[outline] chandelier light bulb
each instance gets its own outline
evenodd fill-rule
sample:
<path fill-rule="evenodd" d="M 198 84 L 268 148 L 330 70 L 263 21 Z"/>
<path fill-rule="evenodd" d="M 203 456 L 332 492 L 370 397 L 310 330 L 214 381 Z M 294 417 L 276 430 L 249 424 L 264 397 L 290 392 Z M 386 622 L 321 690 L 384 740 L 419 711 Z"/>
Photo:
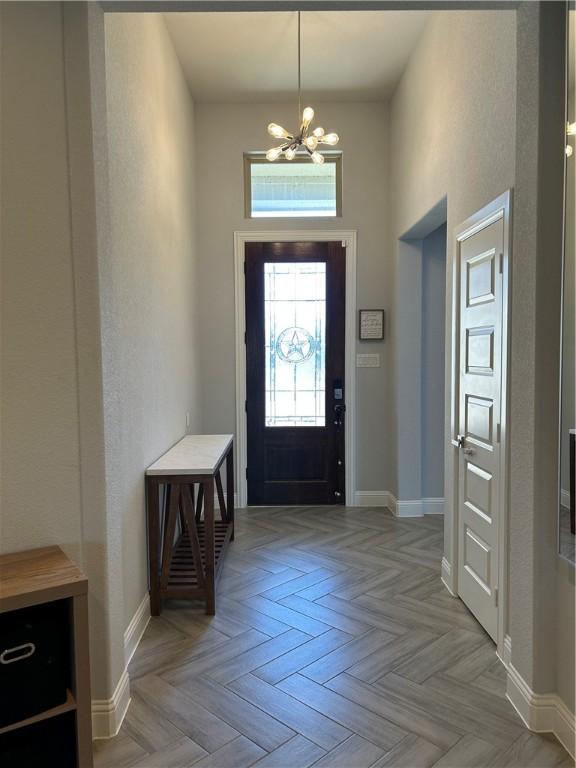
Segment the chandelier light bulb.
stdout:
<path fill-rule="evenodd" d="M 272 162 L 278 159 L 282 152 L 282 146 L 269 149 L 266 153 L 266 159 Z"/>
<path fill-rule="evenodd" d="M 572 122 L 567 124 L 567 135 L 576 135 L 576 122 Z"/>
<path fill-rule="evenodd" d="M 330 133 L 325 135 L 321 138 L 322 143 L 334 146 L 338 143 L 339 139 L 339 138 L 338 134 L 334 133 Z"/>
<path fill-rule="evenodd" d="M 285 155 L 286 159 L 290 161 L 293 160 L 296 154 L 296 148 L 292 147 L 290 147 L 285 151 Z"/>
<path fill-rule="evenodd" d="M 302 119 L 303 127 L 308 128 L 314 117 L 314 110 L 310 107 L 306 107 L 303 111 Z"/>
<path fill-rule="evenodd" d="M 325 160 L 324 156 L 320 153 L 316 151 L 315 151 L 311 154 L 311 158 L 314 163 L 319 165 L 323 164 Z"/>
<path fill-rule="evenodd" d="M 565 152 L 567 157 L 571 157 L 573 154 L 573 149 L 571 145 L 566 145 Z"/>
<path fill-rule="evenodd" d="M 323 137 L 325 132 L 323 127 L 319 126 L 313 130 L 312 134 L 319 139 Z"/>
<path fill-rule="evenodd" d="M 268 133 L 275 138 L 290 138 L 288 131 L 281 126 L 275 123 L 270 123 L 268 126 Z"/>
<path fill-rule="evenodd" d="M 318 143 L 318 139 L 316 136 L 312 135 L 307 137 L 304 141 L 305 144 L 307 148 L 313 151 L 316 150 Z"/>

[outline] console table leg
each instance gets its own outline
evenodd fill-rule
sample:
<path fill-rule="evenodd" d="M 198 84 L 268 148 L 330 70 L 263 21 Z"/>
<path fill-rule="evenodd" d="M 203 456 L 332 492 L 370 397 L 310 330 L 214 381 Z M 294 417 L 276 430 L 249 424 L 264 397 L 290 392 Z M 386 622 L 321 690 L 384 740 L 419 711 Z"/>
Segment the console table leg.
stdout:
<path fill-rule="evenodd" d="M 233 447 L 231 444 L 226 460 L 226 472 L 227 494 L 227 522 L 232 525 L 231 541 L 234 541 L 234 514 L 235 510 L 234 505 L 234 462 Z"/>
<path fill-rule="evenodd" d="M 214 481 L 212 477 L 210 480 L 203 482 L 204 494 L 204 517 L 205 539 L 205 570 L 206 590 L 207 594 L 206 601 L 206 613 L 209 615 L 215 615 L 215 547 L 214 524 Z"/>
<path fill-rule="evenodd" d="M 147 478 L 146 488 L 147 496 L 148 522 L 149 573 L 150 608 L 152 617 L 160 615 L 159 552 L 159 485 L 151 479 Z"/>

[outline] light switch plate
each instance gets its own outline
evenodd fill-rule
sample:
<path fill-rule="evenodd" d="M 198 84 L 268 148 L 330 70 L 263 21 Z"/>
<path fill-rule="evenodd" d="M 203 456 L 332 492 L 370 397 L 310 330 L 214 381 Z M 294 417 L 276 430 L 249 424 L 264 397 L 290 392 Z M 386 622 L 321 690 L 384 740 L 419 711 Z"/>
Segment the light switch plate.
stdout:
<path fill-rule="evenodd" d="M 376 354 L 357 354 L 356 359 L 356 364 L 357 368 L 380 368 L 380 354 L 374 353 Z"/>

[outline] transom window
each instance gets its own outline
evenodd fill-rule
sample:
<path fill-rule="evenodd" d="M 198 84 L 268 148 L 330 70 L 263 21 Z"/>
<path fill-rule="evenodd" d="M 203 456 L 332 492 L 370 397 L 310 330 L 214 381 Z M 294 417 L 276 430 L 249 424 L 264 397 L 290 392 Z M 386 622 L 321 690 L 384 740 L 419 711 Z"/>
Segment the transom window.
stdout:
<path fill-rule="evenodd" d="M 337 153 L 325 154 L 325 162 L 321 165 L 316 165 L 305 157 L 298 157 L 291 161 L 279 160 L 271 163 L 261 154 L 245 154 L 245 214 L 247 218 L 282 217 L 334 217 L 341 216 L 341 154 Z"/>

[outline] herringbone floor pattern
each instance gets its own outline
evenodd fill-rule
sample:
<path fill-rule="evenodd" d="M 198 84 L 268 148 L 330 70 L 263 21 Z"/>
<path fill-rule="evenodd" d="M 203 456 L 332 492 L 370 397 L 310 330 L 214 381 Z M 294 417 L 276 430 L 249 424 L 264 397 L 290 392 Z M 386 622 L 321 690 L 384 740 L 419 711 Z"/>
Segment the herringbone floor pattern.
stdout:
<path fill-rule="evenodd" d="M 205 617 L 201 605 L 168 603 L 160 618 L 152 620 L 130 666 L 132 702 L 119 736 L 107 742 L 96 742 L 96 768 L 182 768 L 193 765 L 197 768 L 385 768 L 485 768 L 571 766 L 570 758 L 554 739 L 528 733 L 504 696 L 504 670 L 488 637 L 462 604 L 443 589 L 439 576 L 442 541 L 442 518 L 396 519 L 383 510 L 337 508 L 257 508 L 238 512 L 236 540 L 229 550 L 218 591 L 216 617 Z"/>

